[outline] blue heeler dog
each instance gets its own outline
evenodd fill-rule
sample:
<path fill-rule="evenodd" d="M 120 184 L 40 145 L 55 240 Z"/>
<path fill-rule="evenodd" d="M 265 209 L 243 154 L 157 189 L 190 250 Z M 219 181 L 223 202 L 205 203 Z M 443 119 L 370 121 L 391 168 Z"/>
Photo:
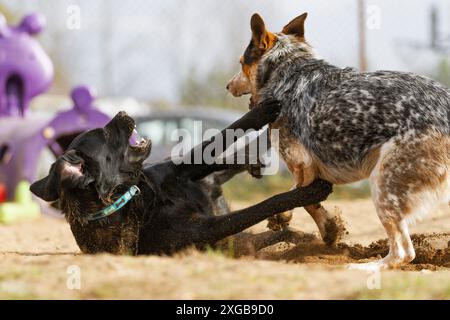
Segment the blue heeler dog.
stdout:
<path fill-rule="evenodd" d="M 263 20 L 257 13 L 251 17 L 252 39 L 241 59 L 242 70 L 231 79 L 226 88 L 235 96 L 251 94 L 250 107 L 262 99 L 272 96 L 281 101 L 283 106 L 280 115 L 271 128 L 280 130 L 279 139 L 280 153 L 295 178 L 297 186 L 306 186 L 318 177 L 335 184 L 345 184 L 368 178 L 377 213 L 388 235 L 390 243 L 389 255 L 379 261 L 359 266 L 366 268 L 390 268 L 413 261 L 415 253 L 408 231 L 408 224 L 433 209 L 437 204 L 450 202 L 450 139 L 449 132 L 450 90 L 430 79 L 410 73 L 387 71 L 361 73 L 351 68 L 338 68 L 319 58 L 304 38 L 304 24 L 307 14 L 305 13 L 288 23 L 280 33 L 272 33 L 266 30 Z M 320 205 L 305 207 L 316 221 L 323 238 L 327 237 L 326 223 L 331 215 Z"/>

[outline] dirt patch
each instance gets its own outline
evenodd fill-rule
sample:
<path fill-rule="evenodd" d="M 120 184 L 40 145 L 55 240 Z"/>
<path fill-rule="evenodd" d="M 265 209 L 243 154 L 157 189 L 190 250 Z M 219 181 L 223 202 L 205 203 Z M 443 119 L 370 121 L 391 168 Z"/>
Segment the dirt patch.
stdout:
<path fill-rule="evenodd" d="M 285 261 L 299 263 L 316 263 L 332 265 L 338 265 L 361 262 L 367 262 L 382 258 L 388 253 L 389 247 L 387 239 L 378 240 L 365 247 L 360 244 L 351 245 L 343 242 L 331 246 L 327 245 L 313 234 L 290 230 L 276 232 L 268 231 L 257 235 L 243 234 L 236 236 L 220 249 L 232 253 L 234 257 L 253 256 L 259 259 Z M 401 270 L 410 271 L 419 271 L 423 269 L 434 270 L 450 268 L 450 233 L 435 233 L 431 234 L 418 234 L 411 236 L 416 252 L 416 258 L 411 264 L 401 267 Z"/>
<path fill-rule="evenodd" d="M 425 269 L 436 270 L 442 268 L 450 268 L 450 233 L 433 233 L 431 234 L 416 234 L 411 236 L 416 253 L 416 257 L 410 265 L 401 267 L 402 270 L 408 270 L 412 271 Z M 388 253 L 388 242 L 386 238 L 372 243 L 367 247 L 363 247 L 358 245 L 352 246 L 341 244 L 342 247 L 347 249 L 351 257 L 358 260 L 384 256 Z"/>
<path fill-rule="evenodd" d="M 323 240 L 327 245 L 332 245 L 338 243 L 342 240 L 344 236 L 348 234 L 348 232 L 345 226 L 345 223 L 341 215 L 341 211 L 336 208 L 335 212 L 335 216 L 327 220 L 325 224 L 326 235 Z"/>
<path fill-rule="evenodd" d="M 425 220 L 410 228 L 417 253 L 415 261 L 401 270 L 385 271 L 381 274 L 381 290 L 368 290 L 367 285 L 369 273 L 362 271 L 345 269 L 345 263 L 372 261 L 386 255 L 388 248 L 386 240 L 374 241 L 387 237 L 369 199 L 348 201 L 329 201 L 324 206 L 332 209 L 335 205 L 341 209 L 349 234 L 343 234 L 338 244 L 329 248 L 321 241 L 317 227 L 310 215 L 302 209 L 295 210 L 289 232 L 275 232 L 267 230 L 265 221 L 251 228 L 244 234 L 222 243 L 224 250 L 209 250 L 202 252 L 191 250 L 171 257 L 143 256 L 84 255 L 80 253 L 69 227 L 65 221 L 43 217 L 37 220 L 14 225 L 0 225 L 0 299 L 20 298 L 25 299 L 45 298 L 56 299 L 118 299 L 296 299 L 388 299 L 392 298 L 411 299 L 450 299 L 449 235 L 450 221 L 450 207 L 445 206 L 429 215 Z M 77 265 L 81 272 L 81 290 L 67 289 L 68 269 Z M 235 209 L 246 207 L 248 203 L 231 205 Z"/>

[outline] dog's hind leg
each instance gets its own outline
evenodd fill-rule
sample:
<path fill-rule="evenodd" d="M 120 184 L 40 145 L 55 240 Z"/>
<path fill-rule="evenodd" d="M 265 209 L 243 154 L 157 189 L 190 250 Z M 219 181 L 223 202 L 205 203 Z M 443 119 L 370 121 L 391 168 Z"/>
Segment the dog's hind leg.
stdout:
<path fill-rule="evenodd" d="M 218 241 L 226 237 L 242 231 L 254 225 L 275 214 L 290 210 L 294 208 L 319 202 L 325 199 L 331 192 L 331 184 L 323 180 L 316 180 L 308 186 L 303 188 L 297 188 L 288 192 L 276 195 L 248 208 L 232 212 L 229 214 L 221 216 L 213 216 L 207 217 L 196 223 L 195 229 L 191 230 L 191 235 L 194 243 L 203 244 L 214 244 Z"/>
<path fill-rule="evenodd" d="M 332 245 L 341 239 L 346 230 L 343 222 L 339 214 L 330 212 L 319 203 L 303 207 L 310 215 L 316 224 L 318 228 L 323 241 L 328 245 Z M 294 170 L 294 175 L 296 178 L 297 185 L 302 186 L 308 185 L 316 177 L 317 173 L 313 165 L 308 166 L 300 166 Z"/>
<path fill-rule="evenodd" d="M 310 167 L 305 170 L 304 164 L 298 164 L 295 166 L 293 166 L 288 163 L 288 166 L 296 181 L 296 183 L 291 190 L 297 187 L 304 187 L 310 184 L 316 177 L 316 175 Z M 287 228 L 293 216 L 293 209 L 285 212 L 278 214 L 268 218 L 268 222 L 267 227 L 272 230 L 275 231 L 283 230 Z M 319 216 L 316 217 L 319 218 Z"/>
<path fill-rule="evenodd" d="M 340 240 L 346 231 L 344 224 L 340 216 L 331 213 L 319 203 L 306 206 L 304 208 L 311 216 L 318 228 L 322 239 L 325 243 L 327 245 L 331 246 Z M 291 210 L 268 218 L 268 228 L 275 231 L 284 230 L 288 227 L 293 215 L 293 210 Z"/>
<path fill-rule="evenodd" d="M 362 269 L 375 268 L 381 269 L 392 268 L 411 262 L 415 258 L 415 254 L 408 229 L 408 223 L 420 218 L 441 203 L 447 203 L 450 195 L 450 180 L 449 176 L 450 160 L 450 137 L 439 133 L 429 133 L 418 135 L 411 134 L 404 137 L 398 137 L 382 146 L 379 160 L 371 174 L 369 179 L 371 187 L 373 200 L 379 217 L 387 233 L 389 242 L 389 254 L 379 261 L 373 263 L 358 265 L 351 265 L 352 268 Z"/>
<path fill-rule="evenodd" d="M 323 241 L 328 245 L 332 245 L 339 241 L 346 231 L 344 224 L 341 218 L 338 214 L 333 214 L 323 207 L 319 202 L 315 204 L 306 206 L 304 208 L 310 215 L 312 217 L 318 228 Z M 313 166 L 306 167 L 302 164 L 298 164 L 295 166 L 290 166 L 290 169 L 296 180 L 296 185 L 292 188 L 299 187 L 303 187 L 309 185 L 316 177 L 316 173 Z M 292 210 L 271 217 L 269 218 L 267 227 L 272 230 L 276 231 L 287 228 L 291 219 L 292 219 L 293 214 Z"/>

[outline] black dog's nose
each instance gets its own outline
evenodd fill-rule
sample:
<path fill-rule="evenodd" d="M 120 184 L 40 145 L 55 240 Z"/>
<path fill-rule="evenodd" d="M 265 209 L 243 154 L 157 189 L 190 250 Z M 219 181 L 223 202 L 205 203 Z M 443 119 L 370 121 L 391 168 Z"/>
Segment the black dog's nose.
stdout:
<path fill-rule="evenodd" d="M 226 90 L 229 90 L 230 84 L 227 84 L 226 86 Z"/>

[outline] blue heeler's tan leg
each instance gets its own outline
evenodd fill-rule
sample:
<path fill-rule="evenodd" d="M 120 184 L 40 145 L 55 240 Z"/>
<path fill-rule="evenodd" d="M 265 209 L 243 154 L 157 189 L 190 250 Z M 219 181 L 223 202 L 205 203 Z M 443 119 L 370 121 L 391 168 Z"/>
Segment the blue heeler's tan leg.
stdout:
<path fill-rule="evenodd" d="M 449 177 L 450 159 L 450 138 L 443 134 L 432 132 L 421 134 L 411 133 L 402 137 L 397 137 L 382 146 L 380 158 L 369 179 L 371 187 L 373 200 L 379 217 L 386 231 L 389 241 L 389 254 L 379 261 L 373 263 L 350 266 L 359 269 L 364 269 L 376 267 L 380 269 L 393 268 L 412 261 L 416 257 L 408 228 L 408 223 L 412 222 L 433 210 L 437 205 L 448 202 L 450 198 L 450 181 Z"/>
<path fill-rule="evenodd" d="M 331 245 L 337 242 L 342 236 L 346 230 L 339 215 L 333 214 L 327 211 L 320 203 L 308 206 L 303 207 L 310 215 L 312 217 L 318 228 L 321 236 L 323 240 L 327 245 Z M 292 188 L 303 187 L 308 185 L 318 177 L 313 166 L 308 166 L 306 167 L 300 164 L 293 166 L 289 164 L 289 168 L 295 178 L 296 183 Z M 289 224 L 289 222 L 292 218 L 293 212 L 289 211 L 279 214 L 268 219 L 268 228 L 277 231 L 286 228 Z"/>

